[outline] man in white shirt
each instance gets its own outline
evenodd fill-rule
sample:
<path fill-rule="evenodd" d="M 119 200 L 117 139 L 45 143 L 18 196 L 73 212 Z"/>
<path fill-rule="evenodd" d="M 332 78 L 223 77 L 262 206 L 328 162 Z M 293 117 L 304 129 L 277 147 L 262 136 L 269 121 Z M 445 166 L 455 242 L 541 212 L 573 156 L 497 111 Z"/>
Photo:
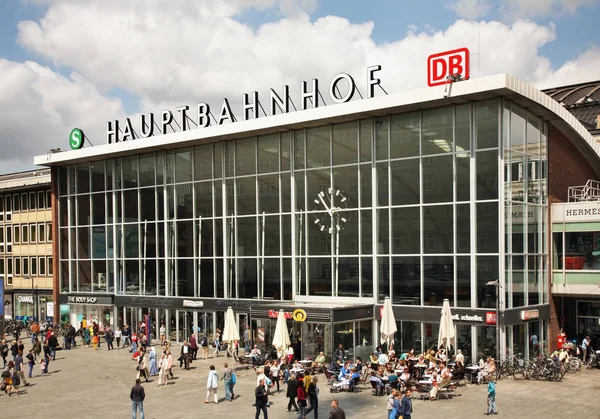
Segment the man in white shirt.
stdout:
<path fill-rule="evenodd" d="M 461 351 L 460 349 L 456 351 L 458 352 L 457 353 L 455 357 L 455 361 L 458 363 L 459 362 L 464 365 L 464 356 Z"/>
<path fill-rule="evenodd" d="M 187 371 L 189 368 L 189 357 L 190 349 L 189 345 L 187 341 L 184 341 L 184 343 L 181 350 L 180 365 L 180 369 L 184 364 Z"/>
<path fill-rule="evenodd" d="M 257 364 L 259 360 L 259 356 L 261 355 L 261 352 L 257 345 L 254 345 L 254 347 L 251 352 L 252 357 L 254 365 L 255 364 Z"/>
<path fill-rule="evenodd" d="M 586 336 L 583 340 L 581 344 L 582 354 L 583 358 L 583 362 L 586 362 L 587 356 L 587 350 L 590 343 L 590 337 L 588 336 Z"/>

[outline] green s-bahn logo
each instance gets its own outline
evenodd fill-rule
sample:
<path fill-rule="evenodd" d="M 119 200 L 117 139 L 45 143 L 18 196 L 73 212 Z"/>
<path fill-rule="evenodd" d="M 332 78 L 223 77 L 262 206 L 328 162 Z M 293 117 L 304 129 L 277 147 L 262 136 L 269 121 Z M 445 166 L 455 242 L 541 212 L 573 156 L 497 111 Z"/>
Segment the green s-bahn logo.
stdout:
<path fill-rule="evenodd" d="M 69 136 L 69 143 L 70 147 L 74 150 L 78 150 L 83 147 L 84 141 L 84 134 L 82 130 L 78 128 L 74 128 L 71 132 Z"/>

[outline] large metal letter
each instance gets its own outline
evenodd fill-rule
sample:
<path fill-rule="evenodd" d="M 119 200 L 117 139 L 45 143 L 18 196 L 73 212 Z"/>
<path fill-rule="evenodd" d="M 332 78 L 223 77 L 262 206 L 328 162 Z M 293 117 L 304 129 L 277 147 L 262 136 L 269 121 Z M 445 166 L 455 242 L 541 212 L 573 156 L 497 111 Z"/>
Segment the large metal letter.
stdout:
<path fill-rule="evenodd" d="M 329 89 L 329 94 L 334 103 L 343 103 L 347 102 L 351 100 L 355 92 L 356 86 L 354 81 L 352 77 L 345 73 L 339 73 L 333 78 L 330 84 Z M 345 80 L 348 82 L 349 86 L 348 92 L 344 95 L 340 95 L 340 98 L 336 94 L 337 86 L 340 80 Z"/>
<path fill-rule="evenodd" d="M 126 124 L 123 132 L 123 136 L 122 141 L 126 141 L 129 139 L 134 139 L 133 130 L 132 124 L 131 123 L 130 118 L 126 118 Z"/>
<path fill-rule="evenodd" d="M 258 110 L 258 92 L 253 90 L 252 95 L 252 101 L 250 104 L 248 101 L 249 94 L 245 93 L 243 95 L 243 103 L 242 107 L 244 120 L 250 119 L 248 114 L 250 110 L 252 111 L 255 119 L 259 117 Z"/>
<path fill-rule="evenodd" d="M 189 106 L 182 106 L 177 108 L 177 110 L 180 114 L 180 124 L 182 131 L 186 131 L 187 129 L 187 111 L 189 110 Z"/>
<path fill-rule="evenodd" d="M 173 115 L 171 111 L 169 110 L 164 110 L 160 112 L 162 113 L 162 133 L 163 135 L 167 133 L 167 126 L 168 126 L 172 123 L 173 119 Z"/>
<path fill-rule="evenodd" d="M 198 128 L 202 127 L 203 128 L 210 126 L 210 106 L 206 103 L 199 103 L 197 106 L 198 112 L 198 116 L 197 120 Z"/>
<path fill-rule="evenodd" d="M 317 78 L 312 80 L 313 88 L 312 92 L 307 92 L 307 81 L 301 81 L 300 94 L 301 110 L 307 110 L 307 99 L 312 97 L 313 108 L 317 108 L 319 104 L 318 101 L 318 82 Z"/>
<path fill-rule="evenodd" d="M 150 113 L 149 116 L 149 123 L 146 123 L 146 115 L 142 114 L 140 116 L 140 134 L 142 138 L 147 138 L 152 136 L 154 131 L 154 114 Z M 148 127 L 147 129 L 145 128 Z"/>
<path fill-rule="evenodd" d="M 119 142 L 119 131 L 118 120 L 114 120 L 114 127 L 111 121 L 107 121 L 107 143 L 110 144 L 114 142 Z"/>
<path fill-rule="evenodd" d="M 231 120 L 229 121 L 231 122 L 235 122 L 235 120 L 230 106 L 227 98 L 225 98 L 222 105 L 218 121 L 218 125 L 222 125 L 222 123 L 227 119 Z"/>
<path fill-rule="evenodd" d="M 376 66 L 371 66 L 367 68 L 367 97 L 370 98 L 374 97 L 374 89 L 376 85 L 380 85 L 381 80 L 378 78 L 374 78 L 374 73 L 381 70 L 381 65 L 374 65 Z"/>
<path fill-rule="evenodd" d="M 283 85 L 283 93 L 284 99 L 282 99 L 271 87 L 270 92 L 270 115 L 273 116 L 276 114 L 276 104 L 283 113 L 289 113 L 289 85 Z"/>

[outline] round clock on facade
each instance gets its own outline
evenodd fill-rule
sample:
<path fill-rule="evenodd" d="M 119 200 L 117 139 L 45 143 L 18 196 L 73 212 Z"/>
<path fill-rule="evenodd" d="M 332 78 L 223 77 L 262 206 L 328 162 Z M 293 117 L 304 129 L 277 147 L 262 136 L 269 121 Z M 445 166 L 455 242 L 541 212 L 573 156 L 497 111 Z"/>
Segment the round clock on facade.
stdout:
<path fill-rule="evenodd" d="M 326 211 L 326 215 L 321 213 L 317 214 L 314 223 L 321 231 L 326 231 L 330 233 L 342 230 L 349 219 L 348 208 L 350 200 L 341 190 L 329 187 L 327 191 L 320 191 L 314 201 L 316 211 Z"/>

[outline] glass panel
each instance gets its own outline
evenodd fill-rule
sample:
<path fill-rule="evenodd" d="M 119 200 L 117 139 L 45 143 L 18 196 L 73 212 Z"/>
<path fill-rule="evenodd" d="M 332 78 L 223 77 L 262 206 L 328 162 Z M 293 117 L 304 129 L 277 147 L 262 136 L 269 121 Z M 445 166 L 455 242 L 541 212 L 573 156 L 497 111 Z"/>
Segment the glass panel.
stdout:
<path fill-rule="evenodd" d="M 512 110 L 510 120 L 511 125 L 510 134 L 511 149 L 518 152 L 523 153 L 525 152 L 526 118 L 526 111 L 518 106 L 512 103 Z"/>
<path fill-rule="evenodd" d="M 138 220 L 138 190 L 123 190 L 124 215 L 124 222 L 134 222 Z"/>
<path fill-rule="evenodd" d="M 488 148 L 497 148 L 499 141 L 499 114 L 498 109 L 499 103 L 498 99 L 485 100 L 487 101 L 476 102 L 475 107 L 476 140 L 478 150 Z"/>
<path fill-rule="evenodd" d="M 389 130 L 389 121 L 388 117 L 375 118 L 375 151 L 377 160 L 388 159 Z"/>
<path fill-rule="evenodd" d="M 236 155 L 235 153 L 236 176 L 255 174 L 256 172 L 256 138 L 249 138 L 248 139 L 238 140 L 236 142 Z"/>
<path fill-rule="evenodd" d="M 175 182 L 192 182 L 192 149 L 183 149 L 181 150 L 176 150 L 174 157 L 175 161 L 174 164 L 175 178 Z"/>
<path fill-rule="evenodd" d="M 256 214 L 256 177 L 250 177 L 248 178 L 240 178 L 236 179 L 237 205 L 237 211 L 238 215 L 245 215 Z"/>
<path fill-rule="evenodd" d="M 373 252 L 372 233 L 372 212 L 369 210 L 360 210 L 361 236 L 361 254 L 370 254 Z"/>
<path fill-rule="evenodd" d="M 456 297 L 456 306 L 461 307 L 471 307 L 471 291 L 470 287 L 471 281 L 471 274 L 470 257 L 466 256 L 456 257 L 456 286 L 457 290 Z"/>
<path fill-rule="evenodd" d="M 289 173 L 281 173 L 281 188 L 280 192 L 281 198 L 281 212 L 291 212 L 291 177 Z"/>
<path fill-rule="evenodd" d="M 138 186 L 138 175 L 139 169 L 137 156 L 133 156 L 129 157 L 122 157 L 122 188 L 126 189 L 129 188 L 134 188 Z"/>
<path fill-rule="evenodd" d="M 81 163 L 76 165 L 77 175 L 77 193 L 86 193 L 90 192 L 90 175 L 89 171 L 90 171 L 88 163 Z M 26 210 L 26 204 L 24 201 L 21 206 L 21 210 Z"/>
<path fill-rule="evenodd" d="M 420 245 L 419 241 L 420 233 L 420 214 L 419 207 L 410 207 L 406 208 L 391 208 L 392 224 L 392 254 L 420 254 Z"/>
<path fill-rule="evenodd" d="M 457 190 L 456 195 L 456 201 L 470 201 L 470 189 L 471 185 L 470 176 L 470 166 L 471 160 L 470 156 L 466 153 L 457 153 L 455 159 L 456 157 L 456 186 Z"/>
<path fill-rule="evenodd" d="M 392 257 L 393 293 L 393 303 L 404 305 L 421 305 L 420 278 L 420 258 L 417 256 L 413 257 Z"/>
<path fill-rule="evenodd" d="M 377 224 L 378 244 L 377 253 L 382 254 L 390 254 L 389 241 L 389 209 L 380 209 L 376 211 L 378 217 Z M 403 225 L 398 225 L 399 229 L 403 229 Z"/>
<path fill-rule="evenodd" d="M 496 330 L 495 326 L 476 326 L 477 334 L 477 360 L 483 359 L 485 363 L 485 361 L 488 356 L 497 357 L 496 346 L 497 337 L 496 336 Z"/>
<path fill-rule="evenodd" d="M 460 205 L 456 205 L 456 225 L 457 231 L 456 236 L 456 253 L 470 253 L 471 242 L 470 235 L 470 229 L 471 221 L 470 214 L 470 204 L 462 204 Z"/>
<path fill-rule="evenodd" d="M 389 179 L 388 162 L 383 162 L 381 163 L 377 163 L 376 167 L 377 173 L 376 172 L 377 185 L 376 183 L 377 191 L 377 201 L 376 205 L 381 206 L 385 206 L 389 205 Z"/>
<path fill-rule="evenodd" d="M 450 300 L 452 306 L 454 302 L 454 262 L 452 256 L 437 256 L 433 257 L 423 257 L 424 295 L 424 305 L 441 306 L 446 298 Z"/>
<path fill-rule="evenodd" d="M 261 247 L 258 254 L 262 255 L 263 245 L 262 240 L 262 232 L 264 227 L 264 255 L 269 256 L 276 256 L 280 255 L 280 218 L 278 215 L 272 216 L 265 216 L 263 221 L 263 217 L 262 214 L 259 218 L 259 230 L 260 234 L 259 239 L 259 243 Z"/>
<path fill-rule="evenodd" d="M 373 259 L 370 257 L 363 257 L 361 259 L 362 291 L 362 297 L 373 297 Z"/>
<path fill-rule="evenodd" d="M 498 199 L 498 154 L 496 150 L 493 151 L 477 152 L 476 158 L 477 200 Z"/>
<path fill-rule="evenodd" d="M 140 186 L 155 186 L 156 159 L 154 153 L 148 153 L 140 156 L 140 160 L 139 165 L 140 165 L 139 172 L 139 178 Z"/>
<path fill-rule="evenodd" d="M 358 162 L 358 125 L 357 121 L 346 123 L 333 125 L 333 165 L 350 164 Z"/>
<path fill-rule="evenodd" d="M 498 248 L 499 235 L 498 230 L 498 202 L 491 202 L 487 203 L 477 203 L 477 253 L 498 253 Z"/>
<path fill-rule="evenodd" d="M 239 257 L 244 256 L 257 256 L 257 250 L 256 245 L 257 241 L 256 222 L 256 217 L 239 217 L 236 219 L 237 223 L 237 252 L 234 254 Z"/>
<path fill-rule="evenodd" d="M 528 112 L 527 117 L 528 118 L 527 125 L 527 147 L 526 151 L 528 155 L 533 156 L 540 156 L 540 143 L 541 139 L 540 135 L 541 123 L 540 119 L 534 115 Z"/>
<path fill-rule="evenodd" d="M 139 228 L 138 224 L 128 224 L 124 226 L 124 253 L 126 258 L 139 258 Z"/>
<path fill-rule="evenodd" d="M 419 112 L 391 115 L 390 152 L 390 158 L 416 157 L 419 156 L 420 114 Z"/>
<path fill-rule="evenodd" d="M 360 120 L 360 162 L 368 162 L 372 160 L 372 148 L 373 126 L 373 119 Z"/>
<path fill-rule="evenodd" d="M 330 149 L 331 143 L 330 138 L 331 130 L 330 126 L 324 126 L 322 127 L 312 128 L 307 130 L 306 150 L 307 162 L 307 168 L 330 166 Z"/>
<path fill-rule="evenodd" d="M 306 201 L 307 197 L 305 189 L 305 174 L 304 170 L 299 172 L 296 172 L 294 177 L 296 194 L 296 207 L 298 210 L 302 210 L 306 209 Z M 309 208 L 313 209 L 314 207 L 313 199 L 316 197 L 310 197 L 309 204 Z"/>
<path fill-rule="evenodd" d="M 414 349 L 416 354 L 421 352 L 421 323 L 417 322 L 397 321 L 396 348 L 395 347 L 396 353 L 403 353 L 408 352 L 412 349 Z"/>
<path fill-rule="evenodd" d="M 446 202 L 453 202 L 453 155 L 445 155 L 447 156 L 425 157 L 422 159 L 423 167 L 423 203 Z"/>
<path fill-rule="evenodd" d="M 255 298 L 257 295 L 257 287 L 258 283 L 257 276 L 257 260 L 248 258 L 236 258 L 237 272 L 237 294 L 238 298 Z"/>
<path fill-rule="evenodd" d="M 280 280 L 281 276 L 280 271 L 280 259 L 276 258 L 266 258 L 264 261 L 264 283 L 261 288 L 264 297 L 267 298 L 277 300 L 281 300 L 281 285 Z"/>
<path fill-rule="evenodd" d="M 105 202 L 105 194 L 103 193 L 91 194 L 92 204 L 92 224 L 102 224 L 106 223 Z"/>
<path fill-rule="evenodd" d="M 156 218 L 156 211 L 155 204 L 156 206 L 155 188 L 144 188 L 139 190 L 140 199 L 143 204 L 140 208 L 141 213 L 140 218 L 141 221 L 147 220 L 150 221 L 154 221 Z"/>
<path fill-rule="evenodd" d="M 338 296 L 359 297 L 359 274 L 360 276 L 359 258 L 355 257 L 339 257 L 338 264 L 339 273 L 338 274 Z"/>
<path fill-rule="evenodd" d="M 453 107 L 443 107 L 445 108 L 431 109 L 422 112 L 422 155 L 438 154 L 445 153 L 450 153 L 454 151 L 453 134 L 453 123 L 454 111 Z"/>
<path fill-rule="evenodd" d="M 456 151 L 459 152 L 463 151 L 467 151 L 471 149 L 470 144 L 471 140 L 470 129 L 470 118 L 471 104 L 465 104 L 463 105 L 459 105 L 455 107 L 455 135 Z"/>
<path fill-rule="evenodd" d="M 223 177 L 223 171 L 224 147 L 223 142 L 214 143 L 214 163 L 213 176 L 215 179 L 219 179 Z"/>
<path fill-rule="evenodd" d="M 390 162 L 391 173 L 392 205 L 406 205 L 419 203 L 419 197 L 420 193 L 419 188 L 419 159 L 412 159 L 408 160 L 394 161 Z M 378 188 L 382 187 L 381 181 L 378 181 Z M 382 197 L 381 192 L 378 196 Z M 451 194 L 452 189 L 449 190 Z M 425 177 L 423 181 L 425 182 Z"/>
<path fill-rule="evenodd" d="M 445 253 L 453 253 L 454 246 L 453 225 L 453 209 L 452 205 L 445 205 L 441 206 L 427 206 L 423 207 L 423 220 L 424 252 L 440 254 Z"/>
<path fill-rule="evenodd" d="M 290 144 L 292 133 L 293 132 L 289 131 L 281 134 L 281 143 L 280 152 L 281 162 L 280 171 L 290 171 Z"/>
<path fill-rule="evenodd" d="M 305 169 L 305 130 L 298 130 L 294 132 L 294 169 Z"/>
<path fill-rule="evenodd" d="M 326 212 L 315 212 L 309 217 L 307 223 L 308 233 L 309 255 L 331 255 L 332 250 L 331 245 L 332 237 L 328 230 L 331 224 L 330 218 Z M 315 224 L 316 219 L 324 221 Z"/>
<path fill-rule="evenodd" d="M 275 213 L 279 212 L 279 175 L 264 175 L 258 177 L 258 183 L 259 191 L 258 189 L 259 205 L 259 213 L 265 212 L 270 213 Z"/>
<path fill-rule="evenodd" d="M 193 191 L 193 183 L 188 183 L 186 184 L 179 184 L 175 185 L 176 199 L 176 217 L 179 219 L 187 219 L 193 217 L 193 202 L 194 198 Z"/>
<path fill-rule="evenodd" d="M 370 164 L 364 164 L 359 166 L 360 178 L 360 208 L 368 207 L 372 207 L 372 169 Z"/>
<path fill-rule="evenodd" d="M 262 136 L 258 137 L 258 173 L 270 173 L 279 171 L 279 134 L 272 134 L 270 135 Z"/>
<path fill-rule="evenodd" d="M 498 280 L 499 274 L 498 265 L 499 267 L 498 256 L 477 256 L 476 262 L 477 266 L 477 307 L 496 308 L 496 290 L 495 285 L 487 285 L 489 282 Z"/>
<path fill-rule="evenodd" d="M 194 180 L 210 180 L 212 177 L 212 150 L 213 144 L 205 144 L 194 147 Z"/>
<path fill-rule="evenodd" d="M 97 162 L 92 162 L 90 165 L 90 171 L 92 186 L 92 192 L 105 191 L 105 167 L 104 161 L 99 161 Z"/>

